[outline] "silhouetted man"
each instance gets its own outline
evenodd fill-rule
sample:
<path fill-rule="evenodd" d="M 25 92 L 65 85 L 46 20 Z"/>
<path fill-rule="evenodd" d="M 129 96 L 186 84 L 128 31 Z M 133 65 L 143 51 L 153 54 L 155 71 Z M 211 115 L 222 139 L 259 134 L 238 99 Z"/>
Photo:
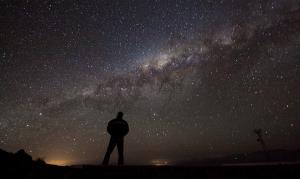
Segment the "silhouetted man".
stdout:
<path fill-rule="evenodd" d="M 109 122 L 107 127 L 107 131 L 111 136 L 109 144 L 102 164 L 104 165 L 108 165 L 111 153 L 117 144 L 118 152 L 118 165 L 123 165 L 124 161 L 124 157 L 123 153 L 124 147 L 124 137 L 129 131 L 128 123 L 124 120 L 122 119 L 123 115 L 123 113 L 122 112 L 118 112 L 117 117 Z"/>

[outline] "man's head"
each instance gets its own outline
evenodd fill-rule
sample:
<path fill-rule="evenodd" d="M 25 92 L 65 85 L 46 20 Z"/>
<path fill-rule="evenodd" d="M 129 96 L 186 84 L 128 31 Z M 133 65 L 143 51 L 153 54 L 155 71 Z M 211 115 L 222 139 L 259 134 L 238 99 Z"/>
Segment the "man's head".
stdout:
<path fill-rule="evenodd" d="M 118 112 L 117 117 L 117 119 L 122 119 L 123 115 L 123 112 Z"/>

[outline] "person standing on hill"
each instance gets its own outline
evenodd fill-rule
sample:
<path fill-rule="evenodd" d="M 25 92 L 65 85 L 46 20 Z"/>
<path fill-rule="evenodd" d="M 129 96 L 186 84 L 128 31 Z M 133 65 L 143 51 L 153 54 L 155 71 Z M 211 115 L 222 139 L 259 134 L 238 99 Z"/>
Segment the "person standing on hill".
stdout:
<path fill-rule="evenodd" d="M 107 131 L 111 136 L 109 144 L 104 159 L 102 163 L 104 165 L 108 165 L 111 153 L 112 153 L 116 145 L 117 145 L 118 151 L 118 165 L 123 165 L 124 163 L 124 153 L 123 155 L 124 149 L 124 137 L 128 134 L 129 130 L 129 127 L 127 122 L 122 118 L 123 116 L 123 112 L 118 112 L 117 117 L 109 122 L 107 127 Z"/>

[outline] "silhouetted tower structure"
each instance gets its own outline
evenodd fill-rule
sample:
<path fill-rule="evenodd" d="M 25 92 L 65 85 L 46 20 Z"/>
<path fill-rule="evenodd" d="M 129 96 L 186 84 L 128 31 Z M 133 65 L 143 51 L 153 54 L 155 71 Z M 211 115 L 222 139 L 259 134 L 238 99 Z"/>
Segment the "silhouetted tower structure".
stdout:
<path fill-rule="evenodd" d="M 268 161 L 270 160 L 269 153 L 266 146 L 265 142 L 262 136 L 262 129 L 256 129 L 255 128 L 254 133 L 258 136 L 257 141 L 258 142 L 260 143 L 265 154 L 266 160 Z"/>

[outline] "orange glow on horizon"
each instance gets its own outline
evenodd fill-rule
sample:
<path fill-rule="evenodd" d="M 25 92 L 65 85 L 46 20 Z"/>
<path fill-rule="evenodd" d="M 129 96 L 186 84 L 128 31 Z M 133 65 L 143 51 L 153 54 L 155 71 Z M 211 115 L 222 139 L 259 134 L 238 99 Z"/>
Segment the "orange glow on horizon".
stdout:
<path fill-rule="evenodd" d="M 50 160 L 46 160 L 47 165 L 48 164 L 61 166 L 65 166 L 70 165 L 70 161 L 57 159 L 48 159 Z"/>

